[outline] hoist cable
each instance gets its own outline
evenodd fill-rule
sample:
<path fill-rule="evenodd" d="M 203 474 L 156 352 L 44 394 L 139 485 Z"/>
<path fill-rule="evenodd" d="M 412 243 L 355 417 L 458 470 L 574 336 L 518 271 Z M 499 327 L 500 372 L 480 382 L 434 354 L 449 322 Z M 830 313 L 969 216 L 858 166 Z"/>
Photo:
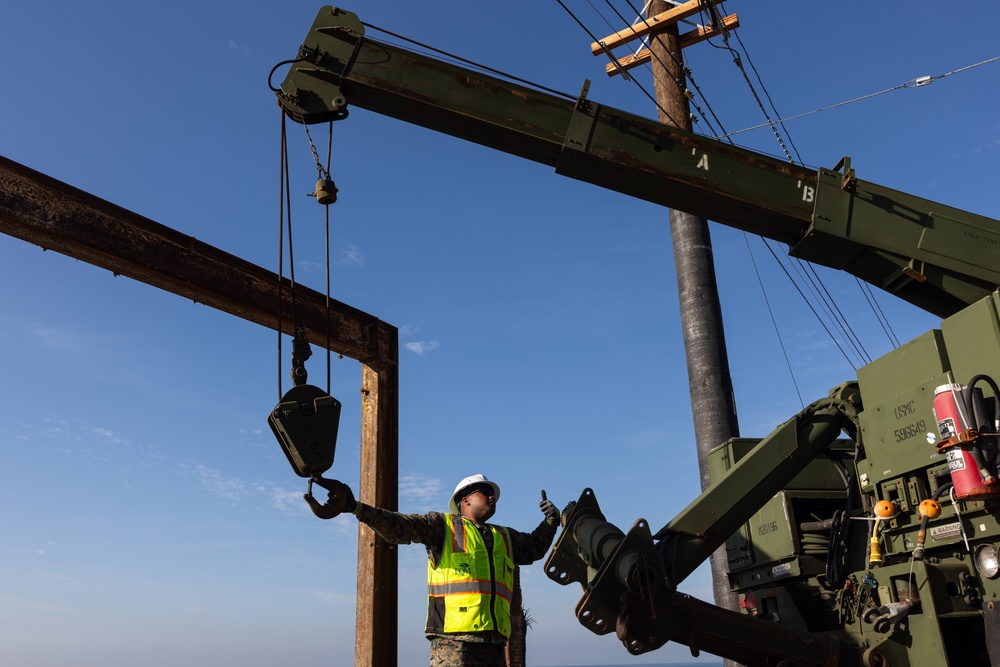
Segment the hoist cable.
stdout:
<path fill-rule="evenodd" d="M 481 71 L 497 75 L 511 81 L 519 82 L 539 90 L 547 92 L 576 101 L 577 97 L 564 92 L 555 90 L 475 62 L 390 31 L 362 21 L 362 25 L 424 49 L 443 56 L 455 62 L 460 62 L 473 67 Z"/>
<path fill-rule="evenodd" d="M 285 165 L 284 166 L 285 183 L 284 192 L 287 215 L 286 219 L 287 225 L 288 255 L 290 291 L 292 310 L 292 317 L 293 329 L 297 331 L 298 327 L 296 292 L 295 270 L 292 225 L 291 203 L 290 192 L 290 181 L 287 149 L 284 156 Z"/>
<path fill-rule="evenodd" d="M 281 110 L 279 161 L 279 209 L 278 278 L 277 290 L 278 294 L 278 324 L 277 328 L 278 376 L 278 396 L 280 401 L 282 395 L 282 341 L 283 319 L 283 284 L 282 280 L 283 268 L 284 212 L 284 202 L 285 175 L 287 144 L 285 114 Z"/>
<path fill-rule="evenodd" d="M 290 293 L 291 301 L 293 330 L 298 331 L 296 288 L 294 272 L 294 257 L 293 248 L 289 166 L 286 121 L 286 116 L 282 112 L 281 119 L 280 178 L 279 199 L 280 203 L 279 222 L 279 240 L 278 303 L 279 314 L 278 329 L 278 384 L 279 398 L 282 394 L 281 366 L 284 299 L 283 294 L 284 238 L 287 224 Z"/>
<path fill-rule="evenodd" d="M 772 309 L 757 265 L 749 242 L 749 238 L 747 233 L 743 232 L 744 238 L 751 261 L 761 289 L 764 300 L 776 334 L 777 339 L 787 366 L 790 376 L 801 406 L 804 408 L 804 402 L 800 391 L 786 350 Z"/>
<path fill-rule="evenodd" d="M 326 320 L 325 324 L 326 332 L 326 350 L 327 394 L 331 393 L 331 334 L 330 330 L 331 308 L 331 292 L 330 229 L 330 206 L 325 204 L 325 256 L 326 278 Z M 326 171 L 328 178 L 331 164 L 332 148 L 332 140 L 333 120 L 329 122 Z"/>

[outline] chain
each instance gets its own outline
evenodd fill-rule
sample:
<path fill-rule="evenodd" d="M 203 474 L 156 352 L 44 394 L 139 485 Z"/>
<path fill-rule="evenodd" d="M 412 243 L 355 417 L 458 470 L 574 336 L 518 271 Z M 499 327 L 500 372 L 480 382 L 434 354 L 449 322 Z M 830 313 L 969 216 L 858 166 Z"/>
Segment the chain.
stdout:
<path fill-rule="evenodd" d="M 330 176 L 328 171 L 323 166 L 317 150 L 310 133 L 307 125 L 304 122 L 303 124 L 313 158 L 315 162 L 318 174 L 318 178 L 321 180 L 329 180 Z"/>

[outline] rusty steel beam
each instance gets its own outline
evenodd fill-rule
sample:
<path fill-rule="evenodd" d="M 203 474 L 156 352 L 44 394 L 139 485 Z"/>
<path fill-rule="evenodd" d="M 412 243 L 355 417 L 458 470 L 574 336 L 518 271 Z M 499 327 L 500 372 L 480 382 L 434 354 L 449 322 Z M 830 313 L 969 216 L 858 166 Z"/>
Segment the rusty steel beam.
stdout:
<path fill-rule="evenodd" d="M 249 262 L 109 202 L 0 156 L 0 232 L 137 280 L 269 328 L 292 335 L 296 325 L 307 328 L 309 342 L 327 350 L 327 296 L 301 285 L 295 285 L 294 300 L 290 281 Z M 395 332 L 395 328 L 362 311 L 332 299 L 329 304 L 329 350 L 360 361 L 382 358 L 397 361 L 396 346 L 379 346 L 380 330 Z"/>
<path fill-rule="evenodd" d="M 329 350 L 362 362 L 361 463 L 359 497 L 364 501 L 392 510 L 397 510 L 398 468 L 398 329 L 363 312 L 298 285 L 293 298 L 289 281 L 260 267 L 64 183 L 0 156 L 0 232 L 193 300 L 263 326 L 293 335 L 296 323 L 309 329 L 309 342 L 327 349 L 327 316 L 329 312 Z M 359 548 L 356 665 L 369 667 L 396 665 L 397 593 L 398 574 L 395 548 L 361 525 L 358 534 L 365 538 Z"/>

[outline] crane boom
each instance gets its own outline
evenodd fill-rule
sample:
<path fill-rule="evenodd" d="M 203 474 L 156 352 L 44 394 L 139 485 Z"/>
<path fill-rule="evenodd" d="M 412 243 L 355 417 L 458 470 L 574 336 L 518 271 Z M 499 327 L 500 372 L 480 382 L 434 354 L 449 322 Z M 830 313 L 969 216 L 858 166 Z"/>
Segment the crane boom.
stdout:
<path fill-rule="evenodd" d="M 554 167 L 557 173 L 650 202 L 678 209 L 787 244 L 793 257 L 845 271 L 937 315 L 946 317 L 992 293 L 1000 284 L 1000 269 L 991 259 L 1000 241 L 1000 222 L 855 178 L 849 158 L 842 159 L 835 168 L 815 171 L 590 101 L 586 82 L 579 98 L 543 91 L 368 38 L 357 15 L 331 6 L 322 8 L 276 94 L 289 117 L 308 124 L 347 118 L 349 104 Z"/>

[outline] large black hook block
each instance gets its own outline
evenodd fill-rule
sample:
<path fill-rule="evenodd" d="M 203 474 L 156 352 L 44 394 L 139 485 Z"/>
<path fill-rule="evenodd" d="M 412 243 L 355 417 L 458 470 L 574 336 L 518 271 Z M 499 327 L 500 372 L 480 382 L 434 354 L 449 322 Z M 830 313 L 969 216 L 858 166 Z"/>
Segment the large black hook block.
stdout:
<path fill-rule="evenodd" d="M 341 408 L 341 403 L 321 389 L 311 385 L 303 384 L 292 388 L 283 397 L 268 417 L 268 423 L 296 474 L 302 477 L 311 477 L 320 475 L 332 466 L 335 454 Z"/>

